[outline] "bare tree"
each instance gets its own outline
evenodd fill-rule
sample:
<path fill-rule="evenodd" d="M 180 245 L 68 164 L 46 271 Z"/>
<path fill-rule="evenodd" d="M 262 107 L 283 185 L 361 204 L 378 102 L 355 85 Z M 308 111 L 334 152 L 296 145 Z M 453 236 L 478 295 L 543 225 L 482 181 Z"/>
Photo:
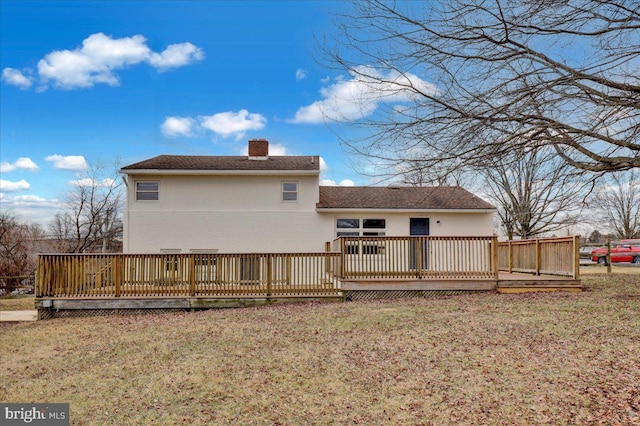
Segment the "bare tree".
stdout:
<path fill-rule="evenodd" d="M 397 168 L 401 175 L 401 184 L 418 187 L 425 186 L 465 186 L 469 178 L 468 174 L 463 170 L 452 167 L 449 164 L 442 162 L 439 167 L 427 167 L 422 159 L 416 158 L 417 159 L 406 160 Z"/>
<path fill-rule="evenodd" d="M 603 173 L 640 167 L 640 3 L 635 0 L 584 0 L 566 1 L 544 0 L 447 0 L 428 2 L 369 0 L 353 0 L 353 8 L 337 16 L 339 33 L 334 43 L 323 42 L 323 56 L 331 65 L 350 72 L 355 78 L 380 91 L 382 97 L 404 93 L 403 102 L 379 103 L 377 112 L 359 121 L 369 130 L 364 138 L 344 140 L 347 146 L 378 164 L 385 161 L 392 171 L 421 151 L 423 167 L 432 167 L 449 160 L 458 167 L 477 166 L 489 159 L 498 159 L 515 149 L 550 146 L 558 157 L 578 170 Z"/>
<path fill-rule="evenodd" d="M 37 255 L 36 245 L 43 236 L 43 231 L 39 225 L 20 220 L 19 218 L 7 212 L 0 212 L 0 274 L 1 280 L 0 284 L 9 292 L 18 286 L 23 277 L 32 275 L 36 271 Z"/>
<path fill-rule="evenodd" d="M 570 173 L 571 167 L 558 158 L 552 150 L 547 148 L 536 150 L 518 149 L 486 165 L 480 172 L 484 177 L 484 187 L 489 200 L 496 205 L 501 223 L 509 239 L 519 236 L 523 239 L 558 230 L 575 223 L 581 206 L 581 200 L 584 193 L 585 184 Z"/>
<path fill-rule="evenodd" d="M 598 225 L 605 225 L 614 232 L 616 237 L 624 239 L 640 238 L 640 175 L 636 170 L 631 171 L 611 174 L 606 180 L 602 182 L 598 191 L 594 194 L 593 201 L 593 205 L 599 213 L 601 223 Z"/>
<path fill-rule="evenodd" d="M 51 233 L 58 243 L 57 251 L 62 252 L 76 253 L 102 251 L 109 251 L 110 243 L 122 237 L 122 222 L 119 216 L 122 199 L 121 183 L 117 178 L 117 173 L 110 177 L 104 177 L 104 167 L 99 166 L 90 169 L 85 177 L 72 182 L 73 189 L 65 198 L 66 211 L 56 214 L 49 227 Z"/>

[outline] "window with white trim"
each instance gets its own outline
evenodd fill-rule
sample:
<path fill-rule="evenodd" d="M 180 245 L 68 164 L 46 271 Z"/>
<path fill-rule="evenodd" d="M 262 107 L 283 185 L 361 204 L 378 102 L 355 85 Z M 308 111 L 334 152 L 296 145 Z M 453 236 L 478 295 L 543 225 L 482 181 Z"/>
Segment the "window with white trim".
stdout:
<path fill-rule="evenodd" d="M 336 221 L 336 237 L 383 236 L 386 234 L 386 219 L 370 219 L 348 218 L 338 218 Z M 347 242 L 344 248 L 346 254 L 357 255 L 361 253 L 364 255 L 380 255 L 385 253 L 385 244 L 378 241 L 357 240 Z"/>
<path fill-rule="evenodd" d="M 159 182 L 155 181 L 141 181 L 136 183 L 136 201 L 159 201 Z"/>
<path fill-rule="evenodd" d="M 338 218 L 336 222 L 336 237 L 345 236 L 382 236 L 386 235 L 386 219 L 369 219 L 347 218 Z"/>
<path fill-rule="evenodd" d="M 282 201 L 287 202 L 298 202 L 298 181 L 286 181 L 282 183 Z"/>

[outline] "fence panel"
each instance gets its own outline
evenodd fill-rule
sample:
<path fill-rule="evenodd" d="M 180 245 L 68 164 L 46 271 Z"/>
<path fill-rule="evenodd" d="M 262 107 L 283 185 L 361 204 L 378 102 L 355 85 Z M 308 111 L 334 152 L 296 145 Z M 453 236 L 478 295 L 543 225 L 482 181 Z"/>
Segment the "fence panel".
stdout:
<path fill-rule="evenodd" d="M 407 279 L 411 278 L 426 279 L 497 279 L 497 266 L 493 256 L 496 245 L 495 237 L 388 237 L 372 236 L 370 237 L 340 237 L 333 242 L 333 250 L 342 252 L 341 263 L 343 279 L 368 278 Z"/>
<path fill-rule="evenodd" d="M 215 296 L 250 296 L 261 297 L 275 295 L 285 296 L 335 293 L 338 289 L 339 253 L 287 253 L 281 254 L 48 254 L 39 256 L 36 291 L 36 297 L 158 297 Z"/>
<path fill-rule="evenodd" d="M 543 274 L 550 275 L 569 276 L 575 279 L 579 278 L 579 237 L 547 238 L 507 241 L 498 244 L 498 262 L 500 271 L 528 273 L 539 275 Z"/>

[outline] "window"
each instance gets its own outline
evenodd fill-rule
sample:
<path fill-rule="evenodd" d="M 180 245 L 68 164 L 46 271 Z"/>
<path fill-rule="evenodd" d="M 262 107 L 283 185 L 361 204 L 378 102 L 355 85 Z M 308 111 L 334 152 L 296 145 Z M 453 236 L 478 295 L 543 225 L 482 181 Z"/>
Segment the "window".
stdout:
<path fill-rule="evenodd" d="M 385 236 L 386 223 L 386 219 L 365 219 L 339 218 L 336 222 L 336 237 L 347 236 Z"/>
<path fill-rule="evenodd" d="M 385 219 L 364 219 L 363 222 L 363 228 L 372 229 L 382 229 L 386 228 L 386 223 Z"/>
<path fill-rule="evenodd" d="M 386 219 L 366 219 L 344 218 L 339 218 L 336 222 L 336 237 L 385 236 L 386 223 Z M 365 241 L 347 241 L 345 248 L 345 253 L 353 255 L 363 254 L 364 255 L 376 255 L 385 253 L 385 249 L 384 242 L 374 241 Z"/>
<path fill-rule="evenodd" d="M 294 202 L 298 200 L 298 182 L 282 182 L 282 201 Z"/>
<path fill-rule="evenodd" d="M 136 182 L 136 201 L 155 201 L 159 200 L 159 182 Z"/>

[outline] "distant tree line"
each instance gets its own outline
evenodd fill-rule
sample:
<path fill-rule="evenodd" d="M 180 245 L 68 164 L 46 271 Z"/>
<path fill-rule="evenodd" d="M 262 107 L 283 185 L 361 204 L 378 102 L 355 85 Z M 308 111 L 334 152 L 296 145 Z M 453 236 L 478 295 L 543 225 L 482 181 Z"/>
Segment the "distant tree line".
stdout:
<path fill-rule="evenodd" d="M 65 196 L 61 211 L 55 215 L 49 224 L 47 230 L 41 225 L 20 217 L 14 213 L 7 211 L 0 212 L 0 287 L 9 292 L 16 288 L 25 277 L 33 276 L 36 270 L 38 253 L 77 253 L 100 252 L 122 252 L 122 229 L 121 211 L 123 195 L 121 184 L 117 181 L 117 176 L 103 177 L 104 167 L 91 168 L 84 178 L 74 181 L 70 192 Z"/>

